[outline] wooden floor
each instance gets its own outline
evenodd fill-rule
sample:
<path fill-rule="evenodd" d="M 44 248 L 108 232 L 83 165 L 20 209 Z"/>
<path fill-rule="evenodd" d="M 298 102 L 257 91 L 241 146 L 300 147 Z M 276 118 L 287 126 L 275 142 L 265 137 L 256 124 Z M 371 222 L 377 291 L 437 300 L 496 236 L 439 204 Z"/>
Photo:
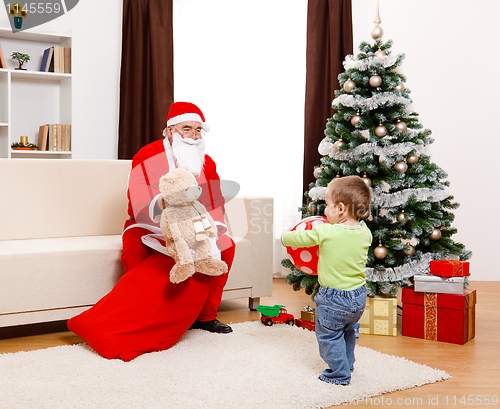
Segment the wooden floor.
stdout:
<path fill-rule="evenodd" d="M 360 402 L 352 406 L 361 407 L 388 406 L 399 407 L 446 408 L 487 408 L 500 407 L 500 300 L 500 282 L 472 282 L 470 287 L 477 290 L 478 303 L 476 307 L 476 338 L 464 345 L 458 345 L 401 336 L 400 323 L 399 319 L 398 337 L 361 334 L 357 344 L 388 354 L 398 356 L 445 371 L 453 377 L 451 380 L 384 395 Z M 43 348 L 60 345 L 71 345 L 82 341 L 72 333 L 64 330 L 64 322 L 30 328 L 28 333 L 26 328 L 0 329 L 0 353 L 23 351 Z M 297 316 L 305 305 L 314 306 L 309 296 L 302 291 L 294 292 L 284 279 L 274 279 L 273 297 L 262 298 L 260 303 L 265 305 L 278 303 L 286 306 L 289 312 Z M 223 301 L 220 309 L 219 318 L 222 322 L 233 323 L 259 319 L 260 313 L 248 310 L 246 300 Z M 372 375 L 376 377 L 378 371 L 383 372 L 385 368 L 380 368 Z"/>

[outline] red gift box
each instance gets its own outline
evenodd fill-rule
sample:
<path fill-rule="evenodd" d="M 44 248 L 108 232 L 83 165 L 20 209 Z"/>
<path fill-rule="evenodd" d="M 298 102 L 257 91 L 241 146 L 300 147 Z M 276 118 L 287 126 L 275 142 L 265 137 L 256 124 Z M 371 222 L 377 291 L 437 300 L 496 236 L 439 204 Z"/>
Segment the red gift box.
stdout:
<path fill-rule="evenodd" d="M 402 321 L 402 335 L 407 336 L 457 344 L 464 344 L 475 337 L 475 318 L 476 290 L 465 289 L 463 294 L 452 294 L 415 292 L 412 287 L 404 287 L 402 291 L 402 302 L 403 306 Z"/>
<path fill-rule="evenodd" d="M 465 261 L 453 260 L 431 260 L 430 263 L 430 274 L 437 276 L 449 278 L 452 277 L 460 277 L 469 276 L 469 267 L 470 263 Z"/>

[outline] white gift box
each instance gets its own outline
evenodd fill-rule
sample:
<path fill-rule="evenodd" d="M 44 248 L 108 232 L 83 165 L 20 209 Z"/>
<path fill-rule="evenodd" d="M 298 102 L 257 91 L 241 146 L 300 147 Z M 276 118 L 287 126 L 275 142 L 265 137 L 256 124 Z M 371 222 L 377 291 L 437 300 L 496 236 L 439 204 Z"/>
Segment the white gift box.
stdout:
<path fill-rule="evenodd" d="M 464 294 L 464 277 L 457 277 L 445 278 L 437 276 L 429 275 L 414 275 L 414 291 L 419 292 L 439 293 L 454 294 Z"/>

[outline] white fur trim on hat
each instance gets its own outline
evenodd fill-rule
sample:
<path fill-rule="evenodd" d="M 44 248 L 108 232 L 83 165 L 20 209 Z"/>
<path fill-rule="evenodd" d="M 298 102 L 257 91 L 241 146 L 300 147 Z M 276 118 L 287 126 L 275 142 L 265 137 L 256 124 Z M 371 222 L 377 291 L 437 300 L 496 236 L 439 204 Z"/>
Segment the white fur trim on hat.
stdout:
<path fill-rule="evenodd" d="M 196 113 L 186 113 L 171 118 L 166 122 L 167 126 L 170 126 L 175 125 L 182 122 L 192 121 L 196 121 L 201 123 L 204 131 L 208 132 L 210 128 L 208 124 L 205 122 L 203 122 L 202 118 Z"/>

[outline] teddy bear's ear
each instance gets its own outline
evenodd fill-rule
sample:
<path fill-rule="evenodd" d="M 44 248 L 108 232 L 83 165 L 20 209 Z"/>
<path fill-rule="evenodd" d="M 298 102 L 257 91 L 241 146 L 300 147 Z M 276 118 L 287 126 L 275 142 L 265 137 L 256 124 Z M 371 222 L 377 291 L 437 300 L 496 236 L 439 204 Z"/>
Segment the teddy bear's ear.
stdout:
<path fill-rule="evenodd" d="M 165 195 L 168 190 L 169 179 L 168 174 L 166 174 L 162 176 L 159 181 L 159 189 L 161 193 Z"/>

